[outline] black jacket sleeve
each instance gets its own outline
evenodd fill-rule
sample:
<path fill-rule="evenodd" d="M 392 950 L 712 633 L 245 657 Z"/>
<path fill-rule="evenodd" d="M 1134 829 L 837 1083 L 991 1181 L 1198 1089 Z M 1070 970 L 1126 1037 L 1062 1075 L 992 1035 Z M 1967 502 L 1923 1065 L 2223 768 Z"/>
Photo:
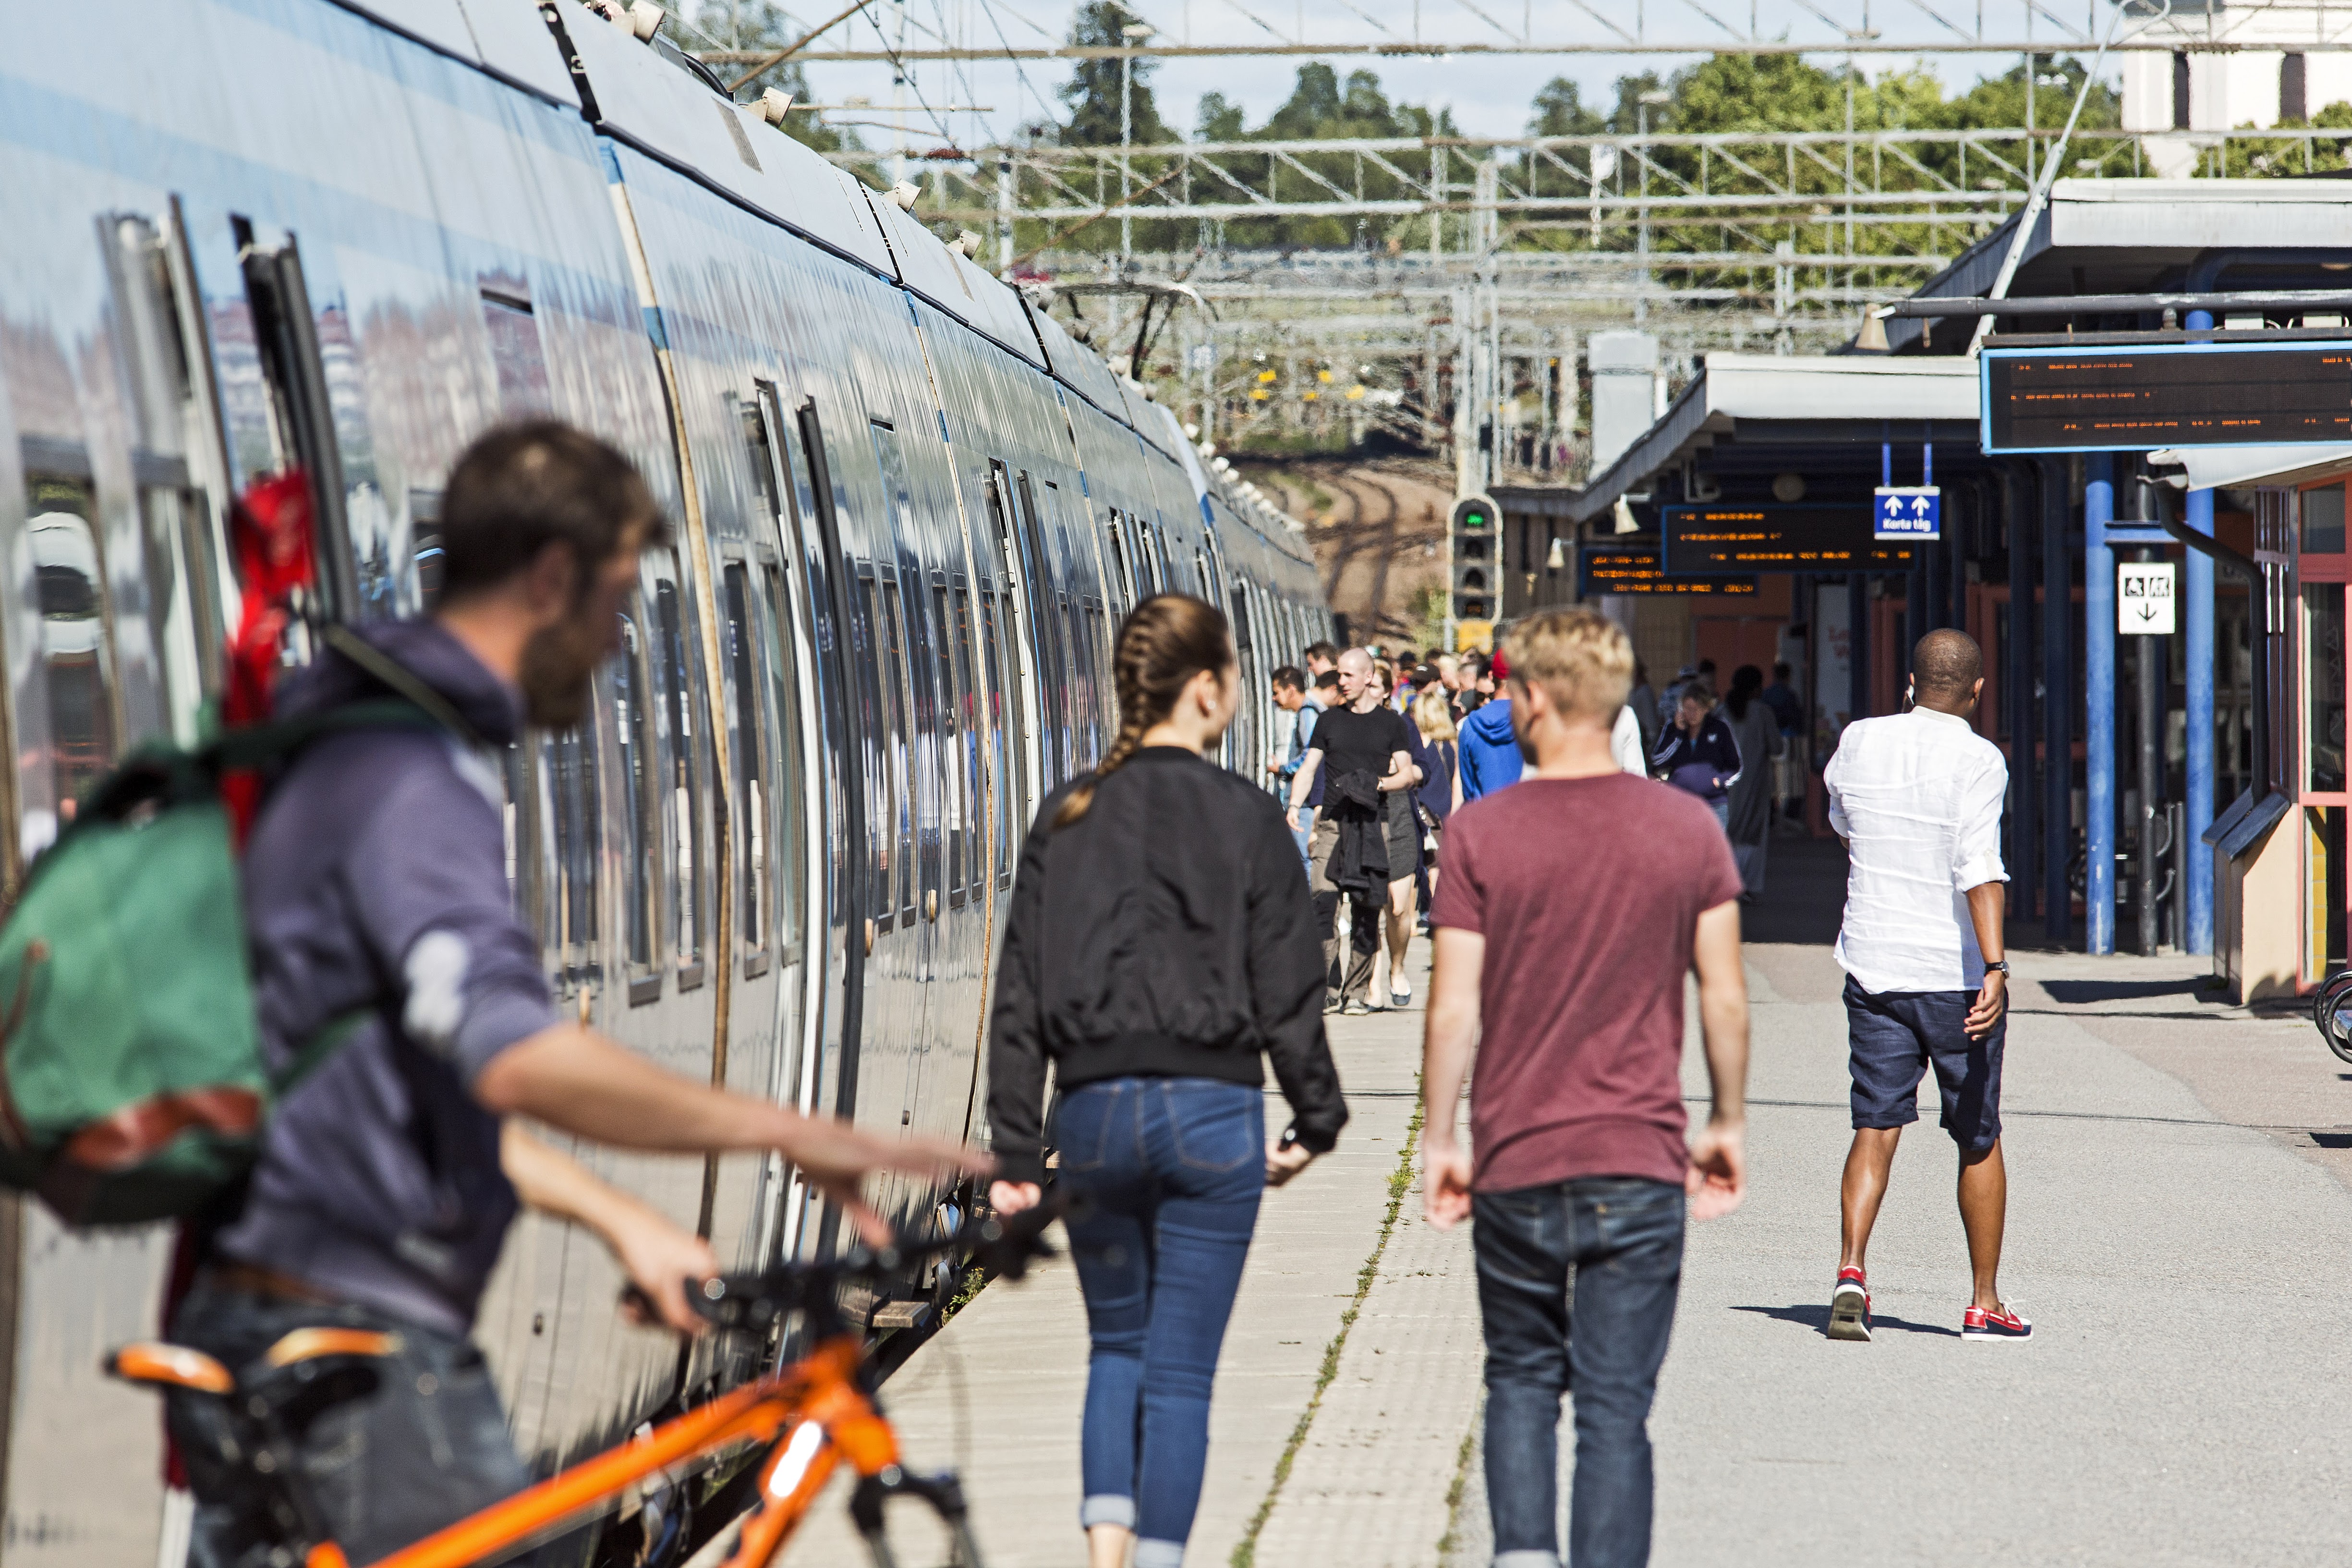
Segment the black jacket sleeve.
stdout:
<path fill-rule="evenodd" d="M 1320 934 L 1297 845 L 1277 814 L 1263 811 L 1249 859 L 1247 953 L 1253 1008 L 1276 1078 L 1294 1112 L 1290 1132 L 1299 1144 L 1318 1154 L 1331 1150 L 1349 1115 L 1325 1033 L 1322 1009 L 1326 975 Z"/>
<path fill-rule="evenodd" d="M 1043 1183 L 1043 1103 L 1047 1057 L 1045 1047 L 1041 971 L 1046 845 L 1055 802 L 1041 809 L 1024 841 L 1013 887 L 997 975 L 990 1028 L 988 1112 L 1000 1180 Z"/>

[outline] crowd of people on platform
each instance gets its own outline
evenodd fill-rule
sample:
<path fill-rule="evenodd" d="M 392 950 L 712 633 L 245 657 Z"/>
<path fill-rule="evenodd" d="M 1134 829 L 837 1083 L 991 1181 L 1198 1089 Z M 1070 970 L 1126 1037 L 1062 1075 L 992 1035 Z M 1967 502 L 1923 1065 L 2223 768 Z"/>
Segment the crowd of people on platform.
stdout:
<path fill-rule="evenodd" d="M 1279 722 L 1264 768 L 1269 786 L 1283 801 L 1317 900 L 1331 974 L 1329 1010 L 1358 1014 L 1411 1003 L 1405 957 L 1412 935 L 1428 933 L 1445 825 L 1454 809 L 1518 782 L 1526 762 L 1512 720 L 1507 653 L 1392 653 L 1378 643 L 1345 651 L 1320 640 L 1270 677 Z M 1610 747 L 1623 772 L 1657 780 L 1702 800 L 1729 841 L 1748 902 L 1763 893 L 1768 843 L 1780 807 L 1773 765 L 1804 720 L 1786 662 L 1774 665 L 1769 685 L 1759 666 L 1740 665 L 1718 700 L 1714 661 L 1704 659 L 1680 670 L 1661 695 L 1637 662 L 1633 686 L 1611 722 Z M 1348 910 L 1348 962 L 1339 963 L 1339 910 Z"/>

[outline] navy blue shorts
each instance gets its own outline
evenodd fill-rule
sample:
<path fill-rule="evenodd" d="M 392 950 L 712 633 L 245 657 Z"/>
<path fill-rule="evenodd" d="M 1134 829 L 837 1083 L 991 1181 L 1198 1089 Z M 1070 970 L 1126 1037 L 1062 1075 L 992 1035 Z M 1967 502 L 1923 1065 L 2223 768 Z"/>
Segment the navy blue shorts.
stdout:
<path fill-rule="evenodd" d="M 2001 1133 L 1999 1106 L 2001 1061 L 2007 1018 L 2006 1009 L 1985 1039 L 1969 1040 L 1963 1026 L 1977 994 L 1964 991 L 1871 994 L 1848 976 L 1843 993 L 1850 1026 L 1853 1127 L 1892 1130 L 1917 1121 L 1916 1092 L 1925 1072 L 1933 1066 L 1943 1102 L 1940 1124 L 1964 1151 L 1978 1154 L 1990 1149 Z"/>

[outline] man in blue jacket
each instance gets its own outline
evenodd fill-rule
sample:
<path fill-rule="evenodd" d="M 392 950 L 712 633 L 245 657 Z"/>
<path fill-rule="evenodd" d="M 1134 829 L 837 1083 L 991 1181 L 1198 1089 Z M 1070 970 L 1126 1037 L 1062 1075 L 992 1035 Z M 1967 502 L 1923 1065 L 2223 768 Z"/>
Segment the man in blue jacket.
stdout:
<path fill-rule="evenodd" d="M 1524 759 L 1512 724 L 1510 698 L 1504 683 L 1508 674 L 1508 664 L 1500 649 L 1496 652 L 1490 667 L 1497 695 L 1475 710 L 1462 722 L 1458 741 L 1464 801 L 1487 795 L 1519 781 Z"/>

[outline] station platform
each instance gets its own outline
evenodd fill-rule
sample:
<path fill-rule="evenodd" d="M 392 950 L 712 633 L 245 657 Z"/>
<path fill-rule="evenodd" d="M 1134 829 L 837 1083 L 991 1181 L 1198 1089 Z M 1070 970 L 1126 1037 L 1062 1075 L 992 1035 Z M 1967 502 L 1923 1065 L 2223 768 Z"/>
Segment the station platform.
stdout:
<path fill-rule="evenodd" d="M 2302 1018 L 2262 1016 L 2205 1000 L 2205 960 L 2021 952 L 2004 1086 L 2011 1196 L 2004 1293 L 2038 1325 L 2029 1344 L 1974 1344 L 1957 1337 L 1969 1273 L 1952 1195 L 1954 1161 L 1927 1087 L 1923 1121 L 1906 1140 L 1870 1258 L 1880 1331 L 1864 1346 L 1823 1338 L 1837 1246 L 1837 1181 L 1848 1137 L 1842 978 L 1830 951 L 1843 865 L 1836 844 L 1778 840 L 1771 893 L 1749 912 L 1751 1195 L 1738 1215 L 1691 1229 L 1678 1320 L 1651 1427 L 1657 1452 L 1657 1564 L 1815 1564 L 1832 1552 L 1885 1563 L 2185 1563 L 2328 1562 L 2352 1520 L 2352 1448 L 2339 1439 L 2352 1343 L 2337 1328 L 2344 1279 L 2352 1276 L 2352 1082 Z M 1411 1149 L 1421 1014 L 1332 1020 L 1332 1041 L 1355 1115 L 1339 1151 L 1266 1201 L 1217 1382 L 1209 1477 L 1187 1561 L 1210 1568 L 1340 1562 L 1355 1568 L 1473 1568 L 1490 1554 L 1478 1446 L 1481 1352 L 1469 1236 L 1424 1225 Z M 1080 1568 L 1078 1434 L 1086 1367 L 1085 1316 L 1069 1264 L 1057 1260 L 1022 1283 L 989 1286 L 885 1386 L 912 1465 L 961 1470 L 990 1568 Z M 823 1568 L 865 1561 L 836 1498 L 826 1502 L 785 1562 Z M 908 1511 L 897 1531 L 908 1568 L 947 1560 Z M 1706 1095 L 1694 1023 L 1685 1079 L 1696 1115 Z"/>

